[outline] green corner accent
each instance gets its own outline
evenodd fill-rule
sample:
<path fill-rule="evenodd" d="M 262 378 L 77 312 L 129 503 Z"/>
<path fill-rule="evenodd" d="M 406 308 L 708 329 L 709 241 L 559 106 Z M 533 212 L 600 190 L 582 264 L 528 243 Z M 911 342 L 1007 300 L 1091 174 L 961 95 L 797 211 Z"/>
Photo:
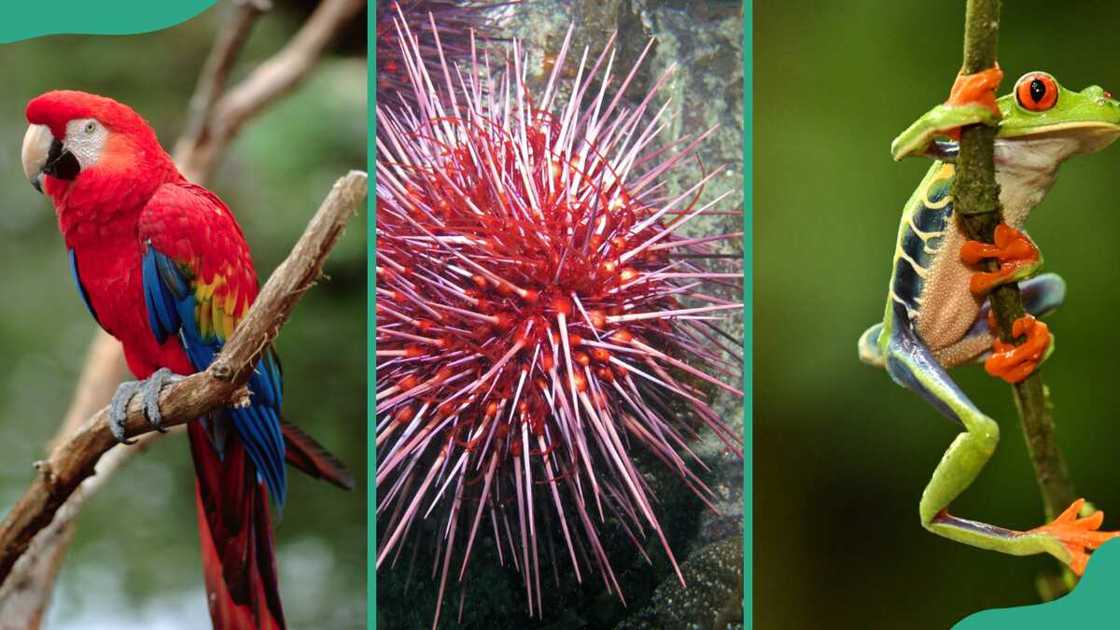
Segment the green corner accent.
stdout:
<path fill-rule="evenodd" d="M 375 188 L 367 197 L 367 214 L 372 220 L 367 220 L 367 384 L 367 420 L 366 425 L 367 463 L 367 630 L 376 630 L 377 625 L 376 604 L 376 586 L 377 582 L 376 561 L 377 535 L 376 504 L 376 400 L 376 320 L 375 276 L 376 270 L 376 134 L 377 130 L 376 111 L 377 74 L 376 73 L 376 46 L 368 48 L 367 71 L 368 112 L 367 137 L 367 172 L 375 175 Z M 376 0 L 372 0 L 373 10 L 367 14 L 367 42 L 376 40 Z"/>
<path fill-rule="evenodd" d="M 753 0 L 743 0 L 743 63 L 744 85 L 743 118 L 743 170 L 744 174 L 743 207 L 743 242 L 744 270 L 743 291 L 744 313 L 744 334 L 743 390 L 746 394 L 744 399 L 743 518 L 743 532 L 744 628 L 753 628 L 753 394 L 753 192 Z"/>
<path fill-rule="evenodd" d="M 1092 627 L 1104 620 L 1117 618 L 1120 614 L 1120 600 L 1116 596 L 1116 585 L 1120 583 L 1120 542 L 1111 540 L 1094 553 L 1084 576 L 1078 585 L 1070 594 L 1053 601 L 1036 605 L 982 611 L 969 616 L 954 626 L 952 630 L 1050 630 L 1057 628 Z"/>
<path fill-rule="evenodd" d="M 9 43 L 45 35 L 69 34 L 112 35 L 144 33 L 169 27 L 194 17 L 214 4 L 216 0 L 181 0 L 158 2 L 147 0 L 114 0 L 97 4 L 94 10 L 88 0 L 52 0 L 48 15 L 44 16 L 43 7 L 35 3 L 7 2 L 0 4 L 0 43 Z"/>

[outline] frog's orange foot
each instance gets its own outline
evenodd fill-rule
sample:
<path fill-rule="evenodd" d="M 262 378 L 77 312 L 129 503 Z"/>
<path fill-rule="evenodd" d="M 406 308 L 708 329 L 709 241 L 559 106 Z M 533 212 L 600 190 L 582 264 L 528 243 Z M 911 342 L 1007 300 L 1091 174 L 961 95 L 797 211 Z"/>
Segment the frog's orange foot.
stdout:
<path fill-rule="evenodd" d="M 1025 315 L 1012 323 L 1012 339 L 1026 336 L 1026 340 L 1020 345 L 1003 341 L 997 337 L 993 343 L 993 352 L 985 363 L 985 369 L 991 375 L 1012 384 L 1020 382 L 1030 375 L 1044 358 L 1052 342 L 1052 337 L 1046 324 L 1030 315 Z"/>
<path fill-rule="evenodd" d="M 975 265 L 986 259 L 997 259 L 1000 263 L 999 271 L 990 272 L 976 272 L 970 280 L 970 291 L 978 297 L 988 294 L 997 286 L 1019 280 L 1037 269 L 1041 262 L 1041 256 L 1037 248 L 1023 232 L 1001 222 L 995 229 L 993 244 L 970 240 L 961 245 L 960 256 L 961 260 L 968 265 Z"/>
<path fill-rule="evenodd" d="M 979 104 L 990 110 L 997 117 L 1001 116 L 996 99 L 996 92 L 1003 78 L 1003 74 L 997 63 L 992 67 L 973 74 L 959 74 L 954 82 L 946 104 L 950 106 L 961 106 L 973 104 Z"/>
<path fill-rule="evenodd" d="M 1078 576 L 1083 574 L 1091 552 L 1099 547 L 1105 542 L 1120 535 L 1117 531 L 1098 531 L 1103 522 L 1104 514 L 1100 510 L 1087 517 L 1078 518 L 1079 513 L 1085 503 L 1085 499 L 1078 499 L 1051 523 L 1028 531 L 1028 534 L 1046 534 L 1055 538 L 1064 545 L 1072 557 L 1068 563 L 1071 570 Z"/>

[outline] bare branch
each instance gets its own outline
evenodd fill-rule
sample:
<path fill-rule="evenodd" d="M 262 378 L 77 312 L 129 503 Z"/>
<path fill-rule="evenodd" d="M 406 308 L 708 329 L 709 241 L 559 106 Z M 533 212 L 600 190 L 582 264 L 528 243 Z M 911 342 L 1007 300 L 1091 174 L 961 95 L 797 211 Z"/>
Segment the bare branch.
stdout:
<path fill-rule="evenodd" d="M 21 630 L 40 627 L 45 616 L 48 601 L 64 557 L 63 551 L 67 548 L 73 536 L 75 529 L 71 520 L 63 522 L 59 519 L 35 537 L 32 545 L 16 565 L 18 579 L 9 580 L 0 591 L 0 630 Z M 60 510 L 59 517 L 65 510 Z"/>
<path fill-rule="evenodd" d="M 263 349 L 269 345 L 302 295 L 319 277 L 326 258 L 347 223 L 367 197 L 368 185 L 365 172 L 353 171 L 337 181 L 288 257 L 272 275 L 212 366 L 166 387 L 158 398 L 165 426 L 182 424 L 223 407 L 246 402 L 244 385 Z M 36 463 L 39 474 L 0 525 L 0 585 L 6 580 L 15 562 L 27 549 L 36 534 L 49 525 L 55 514 L 83 480 L 91 476 L 100 457 L 117 444 L 108 426 L 107 406 L 82 423 L 66 441 L 54 447 L 46 460 Z M 142 401 L 136 396 L 129 405 L 125 430 L 127 436 L 139 436 L 151 430 L 144 415 Z"/>
<path fill-rule="evenodd" d="M 367 4 L 366 0 L 324 0 L 285 47 L 259 66 L 248 76 L 213 105 L 213 117 L 209 129 L 195 137 L 190 152 L 181 163 L 181 170 L 189 177 L 195 173 L 209 173 L 220 155 L 245 122 L 304 80 L 316 64 L 326 46 L 343 26 L 356 16 Z"/>
<path fill-rule="evenodd" d="M 119 341 L 100 330 L 91 343 L 83 368 L 78 381 L 73 399 L 58 433 L 48 445 L 48 449 L 52 449 L 94 412 L 109 400 L 105 393 L 111 394 L 127 374 L 127 369 Z"/>
<path fill-rule="evenodd" d="M 268 0 L 235 0 L 229 9 L 230 13 L 223 23 L 202 69 L 193 95 L 190 100 L 190 110 L 188 122 L 173 150 L 181 169 L 187 158 L 208 133 L 215 104 L 223 92 L 230 72 L 258 17 L 271 8 Z M 195 177 L 188 175 L 189 180 L 195 181 Z"/>
<path fill-rule="evenodd" d="M 124 464 L 134 453 L 145 452 L 150 443 L 164 434 L 149 433 L 139 437 L 136 445 L 115 447 L 97 461 L 94 475 L 82 482 L 59 509 L 50 525 L 35 535 L 27 551 L 18 559 L 9 578 L 0 589 L 0 630 L 31 630 L 39 627 L 45 615 L 57 574 L 76 528 L 75 520 L 87 499 L 97 492 L 115 470 Z M 120 359 L 120 349 L 109 346 L 115 361 Z M 107 339 L 115 343 L 115 339 L 107 336 L 95 338 L 94 346 Z M 76 418 L 75 428 L 87 419 L 88 415 Z M 92 348 L 90 358 L 96 358 L 96 348 Z M 110 387 L 115 388 L 119 381 L 113 381 Z M 90 372 L 96 376 L 105 374 Z"/>
<path fill-rule="evenodd" d="M 93 486 L 104 481 L 108 469 L 114 468 L 136 449 L 122 449 L 112 451 L 98 463 L 98 476 L 83 485 L 81 489 L 73 494 L 48 528 L 39 534 L 14 569 L 14 578 L 6 582 L 0 590 L 0 630 L 19 630 L 39 628 L 53 589 L 54 580 L 74 531 L 71 520 L 77 514 L 84 499 L 96 490 Z M 92 341 L 69 409 L 60 427 L 47 448 L 52 449 L 60 443 L 86 419 L 107 402 L 127 371 L 119 341 L 100 330 Z"/>

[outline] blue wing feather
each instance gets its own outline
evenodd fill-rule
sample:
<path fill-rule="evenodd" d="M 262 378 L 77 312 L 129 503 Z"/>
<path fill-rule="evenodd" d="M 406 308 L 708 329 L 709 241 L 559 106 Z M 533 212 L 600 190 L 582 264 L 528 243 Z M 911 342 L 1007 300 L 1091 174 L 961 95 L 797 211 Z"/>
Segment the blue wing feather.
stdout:
<path fill-rule="evenodd" d="M 171 334 L 177 335 L 193 366 L 198 370 L 208 368 L 226 341 L 217 333 L 203 334 L 196 317 L 198 303 L 194 292 L 190 275 L 183 267 L 148 243 L 142 262 L 143 284 L 150 328 L 161 344 Z M 262 356 L 248 382 L 251 398 L 250 406 L 227 410 L 251 460 L 278 506 L 282 506 L 286 493 L 285 448 L 278 415 L 282 399 L 282 378 L 279 362 L 270 348 Z"/>
<path fill-rule="evenodd" d="M 81 299 L 94 320 L 100 324 L 95 311 L 90 300 L 88 293 L 81 280 L 79 272 L 76 254 L 73 249 L 69 249 L 68 251 L 71 270 L 73 279 L 79 292 Z"/>
<path fill-rule="evenodd" d="M 145 300 L 151 330 L 161 344 L 166 341 L 168 336 L 178 331 L 181 321 L 176 308 L 176 300 L 185 298 L 186 291 L 175 285 L 168 285 L 161 281 L 161 275 L 159 270 L 160 258 L 164 258 L 149 247 L 149 253 L 144 256 L 142 263 L 142 272 Z"/>

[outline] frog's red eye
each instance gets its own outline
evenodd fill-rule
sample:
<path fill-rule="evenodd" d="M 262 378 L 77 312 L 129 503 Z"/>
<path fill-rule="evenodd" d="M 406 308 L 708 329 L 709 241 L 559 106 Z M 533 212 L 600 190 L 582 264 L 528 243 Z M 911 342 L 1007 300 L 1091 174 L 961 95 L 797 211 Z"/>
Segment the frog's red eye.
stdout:
<path fill-rule="evenodd" d="M 1053 108 L 1057 101 L 1059 90 L 1057 83 L 1051 75 L 1043 72 L 1034 72 L 1025 75 L 1017 81 L 1015 91 L 1017 101 L 1021 107 L 1030 111 L 1041 112 Z"/>

